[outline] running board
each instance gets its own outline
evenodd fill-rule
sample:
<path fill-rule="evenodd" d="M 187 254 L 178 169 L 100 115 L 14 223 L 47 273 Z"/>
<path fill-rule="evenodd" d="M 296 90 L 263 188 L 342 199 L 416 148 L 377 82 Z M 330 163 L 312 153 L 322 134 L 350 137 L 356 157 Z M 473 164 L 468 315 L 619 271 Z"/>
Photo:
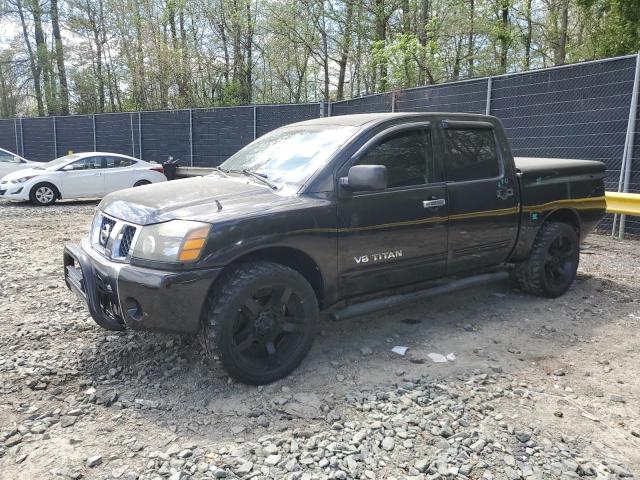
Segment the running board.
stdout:
<path fill-rule="evenodd" d="M 333 311 L 330 315 L 333 320 L 340 321 L 367 314 L 377 311 L 385 310 L 394 307 L 409 303 L 420 301 L 435 296 L 453 292 L 478 285 L 500 281 L 509 278 L 509 273 L 505 271 L 490 273 L 477 275 L 456 280 L 446 284 L 419 291 L 379 298 L 374 299 L 351 305 Z"/>

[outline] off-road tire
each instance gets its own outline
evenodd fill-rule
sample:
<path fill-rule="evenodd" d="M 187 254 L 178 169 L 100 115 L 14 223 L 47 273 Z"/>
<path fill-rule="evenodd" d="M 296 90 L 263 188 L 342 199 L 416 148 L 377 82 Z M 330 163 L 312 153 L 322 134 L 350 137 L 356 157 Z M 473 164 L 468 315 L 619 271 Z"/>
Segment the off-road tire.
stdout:
<path fill-rule="evenodd" d="M 279 264 L 263 261 L 241 263 L 222 277 L 211 293 L 204 313 L 203 326 L 201 334 L 204 345 L 209 355 L 215 355 L 231 377 L 243 383 L 254 385 L 268 384 L 286 376 L 296 368 L 307 354 L 312 344 L 319 321 L 319 310 L 316 296 L 312 287 L 302 275 L 294 270 Z M 271 321 L 270 325 L 286 323 L 291 329 L 291 323 L 287 318 L 294 318 L 295 330 L 300 329 L 300 333 L 283 332 L 280 343 L 286 338 L 289 342 L 284 345 L 293 347 L 290 355 L 284 350 L 269 353 L 258 339 L 259 335 L 272 335 L 262 331 L 265 321 L 261 315 L 269 316 L 269 307 L 260 305 L 261 299 L 256 299 L 258 292 L 270 290 L 274 292 L 265 303 L 271 305 L 269 299 L 277 297 L 276 289 L 290 290 L 288 299 L 281 305 L 282 319 Z M 236 339 L 238 323 L 248 324 L 243 330 L 258 333 L 249 333 L 241 344 L 252 344 L 245 350 L 250 350 L 258 355 L 266 353 L 268 361 L 258 365 L 259 360 L 248 361 L 244 358 Z M 265 310 L 254 316 L 248 312 L 255 310 L 255 303 L 252 309 L 247 309 L 245 305 L 252 300 Z M 297 310 L 298 315 L 294 317 L 287 317 L 286 313 L 290 306 L 287 302 Z M 286 355 L 275 363 L 276 357 L 271 354 Z M 275 342 L 271 340 L 272 350 Z M 247 320 L 252 316 L 255 320 Z M 284 297 L 286 293 L 279 295 Z"/>
<path fill-rule="evenodd" d="M 151 182 L 147 180 L 140 180 L 134 183 L 133 187 L 144 186 L 142 185 L 147 185 L 151 184 Z"/>
<path fill-rule="evenodd" d="M 541 297 L 555 298 L 565 293 L 571 286 L 575 279 L 579 261 L 579 241 L 578 234 L 572 226 L 566 223 L 558 222 L 549 222 L 542 225 L 535 239 L 529 258 L 525 261 L 515 265 L 513 277 L 518 287 L 524 291 Z M 551 266 L 549 257 L 553 257 L 550 250 L 557 241 L 565 242 L 571 249 L 566 258 L 562 262 L 561 269 L 567 276 L 561 281 L 554 282 L 550 277 L 550 268 L 556 268 Z"/>
<path fill-rule="evenodd" d="M 54 204 L 59 197 L 59 193 L 57 189 L 53 184 L 46 182 L 42 182 L 33 186 L 30 192 L 29 197 L 32 204 L 39 206 L 49 206 Z"/>

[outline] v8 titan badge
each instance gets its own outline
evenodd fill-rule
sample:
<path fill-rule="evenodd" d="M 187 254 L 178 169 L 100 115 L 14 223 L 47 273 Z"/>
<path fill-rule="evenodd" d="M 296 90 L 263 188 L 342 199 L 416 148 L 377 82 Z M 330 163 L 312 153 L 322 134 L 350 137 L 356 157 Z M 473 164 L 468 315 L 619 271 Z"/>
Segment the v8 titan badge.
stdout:
<path fill-rule="evenodd" d="M 358 257 L 354 257 L 356 264 L 374 263 L 382 261 L 395 259 L 399 258 L 403 256 L 403 250 L 395 250 L 393 251 L 383 252 L 363 255 Z"/>

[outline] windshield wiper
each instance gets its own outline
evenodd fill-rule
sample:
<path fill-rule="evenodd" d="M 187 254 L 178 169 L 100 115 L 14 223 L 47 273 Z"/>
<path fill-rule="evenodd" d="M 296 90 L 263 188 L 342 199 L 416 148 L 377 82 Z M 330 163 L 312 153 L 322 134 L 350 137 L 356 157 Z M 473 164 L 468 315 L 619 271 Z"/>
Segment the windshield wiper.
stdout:
<path fill-rule="evenodd" d="M 241 170 L 241 173 L 245 175 L 245 176 L 249 176 L 255 179 L 260 181 L 268 186 L 273 189 L 277 190 L 279 186 L 272 182 L 268 179 L 267 175 L 250 170 L 245 168 Z"/>

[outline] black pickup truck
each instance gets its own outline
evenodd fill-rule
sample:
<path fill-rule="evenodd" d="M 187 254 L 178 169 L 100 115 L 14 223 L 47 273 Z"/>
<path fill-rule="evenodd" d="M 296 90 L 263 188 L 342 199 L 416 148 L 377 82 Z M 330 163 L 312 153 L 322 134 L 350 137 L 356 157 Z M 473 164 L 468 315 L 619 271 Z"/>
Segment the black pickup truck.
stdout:
<path fill-rule="evenodd" d="M 495 266 L 512 264 L 516 283 L 526 292 L 549 297 L 561 296 L 572 284 L 578 267 L 580 242 L 602 218 L 606 208 L 603 183 L 604 164 L 592 161 L 513 157 L 500 122 L 495 117 L 469 114 L 400 113 L 338 116 L 293 124 L 265 134 L 227 160 L 207 176 L 124 190 L 106 196 L 98 207 L 89 236 L 79 244 L 66 244 L 64 255 L 65 281 L 86 302 L 94 321 L 108 330 L 145 329 L 201 333 L 208 351 L 217 355 L 230 375 L 243 382 L 260 385 L 281 378 L 296 368 L 310 348 L 322 312 L 369 302 L 409 286 L 475 274 Z"/>

